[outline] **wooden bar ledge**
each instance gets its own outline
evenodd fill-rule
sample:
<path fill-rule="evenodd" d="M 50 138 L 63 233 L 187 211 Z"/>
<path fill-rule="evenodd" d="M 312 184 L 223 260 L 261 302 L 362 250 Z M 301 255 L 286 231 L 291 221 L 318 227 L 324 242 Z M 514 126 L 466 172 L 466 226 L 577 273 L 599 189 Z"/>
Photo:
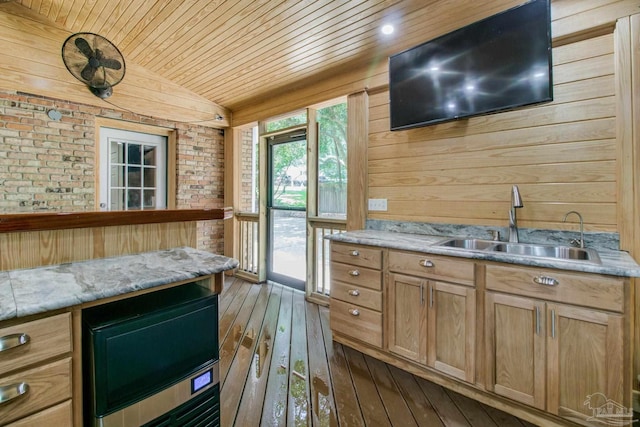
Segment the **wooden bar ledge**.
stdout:
<path fill-rule="evenodd" d="M 0 215 L 0 233 L 80 228 L 144 224 L 174 222 L 216 220 L 233 218 L 233 208 L 226 207 L 219 209 L 190 209 L 129 211 L 83 212 L 59 212 L 8 214 Z"/>

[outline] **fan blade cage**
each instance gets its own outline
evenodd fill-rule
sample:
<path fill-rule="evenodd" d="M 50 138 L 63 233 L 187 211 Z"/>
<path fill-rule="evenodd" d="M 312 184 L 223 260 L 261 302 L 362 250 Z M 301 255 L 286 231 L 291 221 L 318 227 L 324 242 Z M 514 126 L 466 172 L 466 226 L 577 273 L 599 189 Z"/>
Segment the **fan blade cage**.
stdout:
<path fill-rule="evenodd" d="M 67 38 L 62 47 L 62 55 L 65 65 L 71 74 L 91 88 L 104 89 L 114 86 L 123 79 L 125 72 L 125 63 L 122 54 L 110 41 L 103 37 L 92 33 L 76 33 Z"/>

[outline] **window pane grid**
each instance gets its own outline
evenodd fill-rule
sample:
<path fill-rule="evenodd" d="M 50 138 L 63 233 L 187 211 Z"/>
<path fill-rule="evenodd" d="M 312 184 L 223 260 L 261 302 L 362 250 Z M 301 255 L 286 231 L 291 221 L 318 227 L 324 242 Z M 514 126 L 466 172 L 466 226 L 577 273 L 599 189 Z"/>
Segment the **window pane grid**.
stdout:
<path fill-rule="evenodd" d="M 111 140 L 111 164 L 110 195 L 111 199 L 110 210 L 130 210 L 151 209 L 155 208 L 157 186 L 156 188 L 157 165 L 157 147 L 125 141 Z"/>

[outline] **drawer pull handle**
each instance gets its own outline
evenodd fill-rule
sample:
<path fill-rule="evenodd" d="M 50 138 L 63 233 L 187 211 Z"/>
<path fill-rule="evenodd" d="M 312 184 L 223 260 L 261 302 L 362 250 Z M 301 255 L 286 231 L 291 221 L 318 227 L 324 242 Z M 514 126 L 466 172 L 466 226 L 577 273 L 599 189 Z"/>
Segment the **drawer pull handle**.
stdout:
<path fill-rule="evenodd" d="M 356 257 L 360 255 L 359 251 L 357 250 L 353 250 L 351 253 L 351 255 Z"/>
<path fill-rule="evenodd" d="M 348 310 L 351 315 L 354 316 L 359 316 L 359 314 L 360 314 L 358 309 L 349 308 L 351 309 Z"/>
<path fill-rule="evenodd" d="M 434 263 L 433 262 L 429 260 L 424 259 L 419 261 L 419 265 L 423 267 L 434 267 Z"/>
<path fill-rule="evenodd" d="M 349 274 L 354 277 L 356 277 L 360 275 L 360 274 L 359 270 L 351 270 L 353 271 L 349 271 Z"/>
<path fill-rule="evenodd" d="M 356 297 L 360 295 L 360 294 L 359 290 L 355 289 L 353 290 L 349 290 L 348 293 L 350 296 Z"/>
<path fill-rule="evenodd" d="M 30 339 L 29 335 L 22 333 L 15 333 L 17 334 L 12 334 L 0 337 L 0 352 L 6 351 L 29 343 Z"/>
<path fill-rule="evenodd" d="M 6 404 L 22 396 L 26 395 L 29 391 L 29 385 L 24 382 L 13 384 L 4 386 L 0 386 L 0 405 Z"/>
<path fill-rule="evenodd" d="M 555 286 L 559 285 L 559 281 L 552 277 L 546 276 L 537 276 L 533 278 L 533 281 L 537 284 L 549 286 Z"/>

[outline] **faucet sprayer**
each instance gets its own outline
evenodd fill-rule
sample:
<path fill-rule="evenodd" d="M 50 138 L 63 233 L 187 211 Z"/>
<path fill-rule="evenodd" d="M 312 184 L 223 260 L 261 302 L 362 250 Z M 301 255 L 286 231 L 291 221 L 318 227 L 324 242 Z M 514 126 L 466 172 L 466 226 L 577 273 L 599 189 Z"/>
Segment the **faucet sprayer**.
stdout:
<path fill-rule="evenodd" d="M 517 184 L 512 186 L 512 191 L 511 198 L 512 208 L 523 208 L 523 204 L 519 191 Z"/>
<path fill-rule="evenodd" d="M 511 195 L 511 207 L 509 211 L 509 242 L 519 242 L 517 223 L 516 208 L 523 208 L 523 203 L 517 185 L 513 185 Z"/>

